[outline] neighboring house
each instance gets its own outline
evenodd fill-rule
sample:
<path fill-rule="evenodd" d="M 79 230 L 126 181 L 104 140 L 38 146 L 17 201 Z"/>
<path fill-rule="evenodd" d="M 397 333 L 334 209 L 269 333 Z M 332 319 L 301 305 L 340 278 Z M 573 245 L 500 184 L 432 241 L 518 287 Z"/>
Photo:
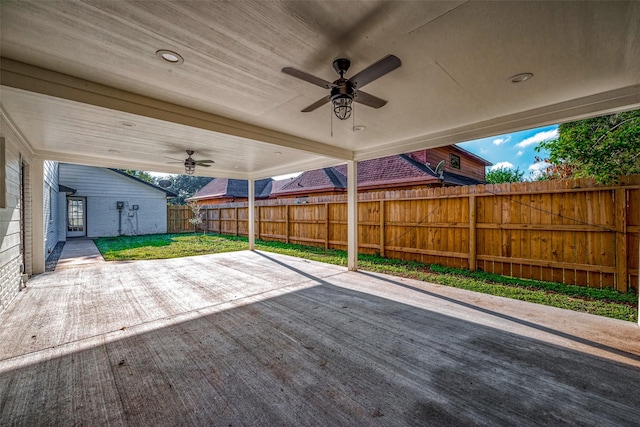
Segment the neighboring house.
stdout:
<path fill-rule="evenodd" d="M 208 205 L 235 202 L 246 202 L 248 199 L 248 180 L 224 178 L 215 178 L 191 197 L 185 200 L 189 202 L 195 202 L 200 205 Z M 255 181 L 255 199 L 263 199 L 268 198 L 272 190 L 274 182 L 278 182 L 270 178 Z"/>
<path fill-rule="evenodd" d="M 80 165 L 59 163 L 59 180 L 57 218 L 58 240 L 65 240 L 69 237 L 95 237 L 165 233 L 167 229 L 166 206 L 168 197 L 176 197 L 174 193 L 117 170 Z"/>
<path fill-rule="evenodd" d="M 485 182 L 485 169 L 491 163 L 459 147 L 454 145 L 433 149 L 427 149 L 410 153 L 358 162 L 358 191 L 362 192 L 392 189 L 411 189 L 427 187 L 455 186 L 480 184 Z M 328 195 L 345 193 L 347 187 L 346 164 L 305 172 L 270 194 L 272 198 L 303 197 L 309 195 Z M 445 161 L 442 172 L 438 173 L 434 170 L 441 161 Z"/>

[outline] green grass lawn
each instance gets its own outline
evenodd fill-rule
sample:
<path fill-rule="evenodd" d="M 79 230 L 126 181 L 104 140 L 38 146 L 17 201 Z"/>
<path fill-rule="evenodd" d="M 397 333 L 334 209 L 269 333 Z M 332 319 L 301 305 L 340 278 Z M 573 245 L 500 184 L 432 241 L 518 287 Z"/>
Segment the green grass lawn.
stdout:
<path fill-rule="evenodd" d="M 373 255 L 358 255 L 358 267 L 362 270 L 384 273 L 500 296 L 609 317 L 628 321 L 637 322 L 637 312 L 638 296 L 634 293 L 621 293 L 611 289 L 600 289 L 508 277 L 479 271 L 475 272 L 407 261 L 384 258 Z M 243 250 L 247 250 L 247 238 L 242 237 L 219 235 L 185 234 L 166 234 L 162 235 L 130 236 L 99 238 L 94 241 L 106 261 L 125 260 L 163 259 Z M 314 247 L 257 240 L 255 246 L 257 250 L 273 252 L 343 266 L 347 266 L 347 255 L 345 251 L 330 250 Z"/>

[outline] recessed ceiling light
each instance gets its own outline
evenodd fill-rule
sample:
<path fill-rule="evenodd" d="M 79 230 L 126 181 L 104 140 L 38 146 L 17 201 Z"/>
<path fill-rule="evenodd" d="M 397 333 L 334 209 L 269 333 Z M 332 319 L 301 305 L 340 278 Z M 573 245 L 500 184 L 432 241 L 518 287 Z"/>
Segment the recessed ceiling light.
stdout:
<path fill-rule="evenodd" d="M 511 83 L 520 83 L 528 80 L 532 78 L 534 74 L 530 73 L 520 73 L 509 78 L 507 81 Z"/>
<path fill-rule="evenodd" d="M 353 131 L 355 132 L 362 131 L 366 129 L 366 126 L 362 125 L 357 125 L 353 127 Z"/>
<path fill-rule="evenodd" d="M 283 154 L 282 153 L 282 152 L 277 151 L 273 153 L 278 156 Z"/>
<path fill-rule="evenodd" d="M 125 127 L 135 127 L 135 124 L 130 122 L 124 121 L 119 123 L 121 124 L 121 125 Z"/>
<path fill-rule="evenodd" d="M 174 64 L 181 64 L 185 61 L 184 60 L 181 55 L 173 51 L 163 49 L 156 51 L 156 56 L 167 62 Z"/>

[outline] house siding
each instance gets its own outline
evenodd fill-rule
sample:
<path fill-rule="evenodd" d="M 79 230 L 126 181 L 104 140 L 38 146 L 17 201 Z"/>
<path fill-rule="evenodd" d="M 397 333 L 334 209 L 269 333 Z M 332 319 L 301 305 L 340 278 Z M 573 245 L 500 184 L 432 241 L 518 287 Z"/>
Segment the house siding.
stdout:
<path fill-rule="evenodd" d="M 59 240 L 58 217 L 59 210 L 58 207 L 58 200 L 59 179 L 58 172 L 59 166 L 58 162 L 48 161 L 44 161 L 44 188 L 43 192 L 44 200 L 44 226 L 45 248 L 44 252 L 46 257 L 53 250 Z"/>
<path fill-rule="evenodd" d="M 22 288 L 22 275 L 23 261 L 21 255 L 21 236 L 20 219 L 22 206 L 20 204 L 20 161 L 21 155 L 25 162 L 31 159 L 26 155 L 29 151 L 16 134 L 11 131 L 11 127 L 3 115 L 0 115 L 0 136 L 4 137 L 4 151 L 5 157 L 4 172 L 4 183 L 0 183 L 5 185 L 5 202 L 0 209 L 0 313 L 6 309 Z M 25 231 L 30 236 L 30 230 L 28 226 Z M 30 267 L 24 269 L 30 272 Z"/>
<path fill-rule="evenodd" d="M 107 169 L 86 166 L 61 163 L 59 167 L 61 184 L 77 190 L 73 197 L 86 197 L 87 222 L 86 227 L 88 237 L 147 234 L 166 233 L 166 193 Z M 120 214 L 115 203 L 119 201 L 124 202 L 124 210 Z M 133 210 L 133 205 L 139 205 L 139 210 Z M 119 226 L 119 216 L 122 220 Z"/>
<path fill-rule="evenodd" d="M 412 153 L 412 157 L 418 161 L 423 159 L 427 159 L 421 163 L 429 163 L 434 169 L 440 161 L 444 160 L 445 162 L 444 170 L 480 181 L 485 181 L 486 177 L 486 166 L 459 150 L 455 150 L 448 146 L 426 150 L 425 151 L 423 156 L 416 155 L 416 153 Z M 460 169 L 452 168 L 450 165 L 450 157 L 451 153 L 460 157 L 461 165 Z"/>

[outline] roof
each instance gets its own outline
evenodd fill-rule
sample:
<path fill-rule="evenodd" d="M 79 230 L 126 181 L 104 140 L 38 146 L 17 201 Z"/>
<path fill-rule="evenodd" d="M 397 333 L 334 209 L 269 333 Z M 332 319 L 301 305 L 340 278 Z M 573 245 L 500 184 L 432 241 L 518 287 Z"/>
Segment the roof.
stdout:
<path fill-rule="evenodd" d="M 59 185 L 59 192 L 62 192 L 72 194 L 72 195 L 76 193 L 77 190 L 67 186 L 60 184 Z"/>
<path fill-rule="evenodd" d="M 437 184 L 442 182 L 439 177 L 428 167 L 414 160 L 409 155 L 403 154 L 358 162 L 358 188 L 364 190 L 368 189 L 420 185 Z M 333 167 L 320 169 L 305 172 L 289 182 L 280 189 L 271 193 L 272 196 L 305 194 L 332 191 L 344 191 L 347 186 L 347 165 L 341 165 Z M 477 180 L 453 173 L 444 170 L 443 177 L 444 184 L 455 185 L 471 185 L 483 183 Z M 478 157 L 483 164 L 489 163 Z"/>
<path fill-rule="evenodd" d="M 487 160 L 467 150 L 462 148 L 455 144 L 452 145 L 448 147 L 452 149 L 463 153 L 469 157 L 473 158 L 474 159 L 480 163 L 484 164 L 484 166 L 491 166 L 494 164 Z"/>
<path fill-rule="evenodd" d="M 231 197 L 238 198 L 248 198 L 248 181 L 244 180 L 228 178 L 215 178 L 197 192 L 191 197 L 185 200 L 199 200 Z M 271 192 L 273 179 L 269 178 L 255 181 L 255 195 L 256 199 L 267 198 Z"/>
<path fill-rule="evenodd" d="M 161 191 L 165 193 L 167 197 L 171 198 L 172 197 L 176 197 L 179 196 L 175 193 L 166 189 L 160 187 L 156 185 L 143 180 L 134 176 L 128 174 L 117 169 L 111 168 L 107 168 L 110 170 L 126 177 L 134 180 L 151 187 L 157 190 Z"/>

